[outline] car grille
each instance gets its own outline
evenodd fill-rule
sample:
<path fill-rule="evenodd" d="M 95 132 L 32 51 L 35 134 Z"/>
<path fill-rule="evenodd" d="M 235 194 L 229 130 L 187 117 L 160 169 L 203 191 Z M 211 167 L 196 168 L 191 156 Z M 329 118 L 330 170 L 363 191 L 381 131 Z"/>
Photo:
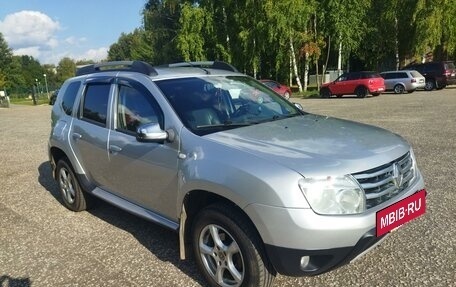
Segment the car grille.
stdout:
<path fill-rule="evenodd" d="M 414 168 L 413 159 L 409 151 L 408 153 L 394 161 L 370 170 L 354 174 L 353 176 L 365 191 L 366 199 L 366 208 L 368 209 L 378 205 L 398 195 L 408 187 L 409 187 L 414 178 Z"/>

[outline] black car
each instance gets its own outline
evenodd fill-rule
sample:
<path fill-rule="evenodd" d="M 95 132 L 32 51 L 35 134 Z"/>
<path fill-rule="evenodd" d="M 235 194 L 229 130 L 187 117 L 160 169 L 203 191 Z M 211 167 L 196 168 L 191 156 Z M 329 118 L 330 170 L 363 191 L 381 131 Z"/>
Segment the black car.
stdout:
<path fill-rule="evenodd" d="M 408 65 L 402 69 L 407 70 L 416 70 L 422 74 L 425 78 L 425 90 L 430 91 L 434 89 L 442 89 L 449 85 L 456 84 L 456 69 L 453 61 L 441 61 L 439 62 L 432 62 L 413 64 Z"/>
<path fill-rule="evenodd" d="M 57 95 L 59 91 L 59 89 L 58 89 L 54 91 L 51 95 L 49 99 L 49 105 L 54 105 L 55 101 L 57 97 Z"/>

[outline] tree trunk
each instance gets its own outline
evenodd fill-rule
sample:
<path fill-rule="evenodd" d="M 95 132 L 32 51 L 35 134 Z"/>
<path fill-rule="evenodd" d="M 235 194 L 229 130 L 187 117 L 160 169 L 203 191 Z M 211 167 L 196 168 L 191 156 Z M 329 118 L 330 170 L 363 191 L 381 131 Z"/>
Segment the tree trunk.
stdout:
<path fill-rule="evenodd" d="M 398 31 L 398 20 L 396 16 L 395 18 L 395 54 L 396 66 L 396 70 L 399 70 L 400 66 L 399 51 Z"/>
<path fill-rule="evenodd" d="M 309 67 L 309 54 L 307 51 L 305 54 L 305 62 L 304 79 L 304 86 L 303 90 L 306 91 L 307 91 L 308 87 L 308 83 Z"/>
<path fill-rule="evenodd" d="M 300 92 L 302 92 L 303 91 L 300 79 L 298 73 L 297 63 L 295 54 L 294 49 L 293 42 L 291 34 L 289 39 L 290 43 L 290 50 L 292 58 L 293 71 L 295 76 L 299 91 Z"/>
<path fill-rule="evenodd" d="M 340 42 L 339 43 L 338 60 L 338 68 L 337 66 L 338 71 L 338 75 L 339 77 L 342 73 L 342 40 L 340 36 L 339 39 Z"/>

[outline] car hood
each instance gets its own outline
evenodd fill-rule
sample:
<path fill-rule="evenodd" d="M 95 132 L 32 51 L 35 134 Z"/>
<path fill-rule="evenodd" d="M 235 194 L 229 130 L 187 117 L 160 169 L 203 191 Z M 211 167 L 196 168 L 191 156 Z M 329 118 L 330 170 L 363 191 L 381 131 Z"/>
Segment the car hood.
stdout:
<path fill-rule="evenodd" d="M 363 124 L 329 117 L 308 114 L 301 116 L 279 120 L 211 134 L 204 137 L 213 141 L 276 163 L 294 170 L 305 176 L 349 174 L 370 169 L 392 161 L 408 152 L 410 148 L 409 144 L 401 137 L 384 129 Z"/>

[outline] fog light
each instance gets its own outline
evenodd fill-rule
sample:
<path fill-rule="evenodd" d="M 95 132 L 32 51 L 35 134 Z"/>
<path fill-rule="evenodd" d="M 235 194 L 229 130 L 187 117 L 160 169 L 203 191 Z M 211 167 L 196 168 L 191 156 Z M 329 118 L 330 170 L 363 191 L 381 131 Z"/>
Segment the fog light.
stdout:
<path fill-rule="evenodd" d="M 301 256 L 300 264 L 300 268 L 303 270 L 305 270 L 310 261 L 310 256 L 303 256 L 302 258 Z"/>

